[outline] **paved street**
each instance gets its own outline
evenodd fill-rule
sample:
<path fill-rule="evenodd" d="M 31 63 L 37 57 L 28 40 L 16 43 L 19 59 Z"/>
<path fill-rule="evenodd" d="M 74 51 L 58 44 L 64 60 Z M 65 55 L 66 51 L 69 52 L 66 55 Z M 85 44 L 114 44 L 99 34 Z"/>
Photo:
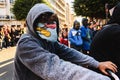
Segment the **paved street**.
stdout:
<path fill-rule="evenodd" d="M 12 80 L 13 72 L 13 61 L 15 53 L 15 51 L 16 47 L 9 47 L 11 48 L 4 49 L 0 51 L 0 80 Z"/>

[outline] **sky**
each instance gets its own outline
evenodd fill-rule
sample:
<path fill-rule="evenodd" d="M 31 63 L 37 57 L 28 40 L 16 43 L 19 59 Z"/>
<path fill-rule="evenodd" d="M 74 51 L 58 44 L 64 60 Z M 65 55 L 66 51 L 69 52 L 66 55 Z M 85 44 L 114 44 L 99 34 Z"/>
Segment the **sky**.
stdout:
<path fill-rule="evenodd" d="M 64 0 L 67 2 L 71 4 L 74 0 Z"/>
<path fill-rule="evenodd" d="M 80 25 L 83 17 L 79 16 L 78 16 L 74 18 L 76 19 L 75 20 L 79 21 L 80 23 Z M 71 2 L 74 2 L 74 0 L 64 0 L 70 4 L 70 7 L 73 7 L 72 5 L 74 4 Z M 74 11 L 74 10 L 75 9 L 71 8 L 71 12 L 75 14 Z"/>

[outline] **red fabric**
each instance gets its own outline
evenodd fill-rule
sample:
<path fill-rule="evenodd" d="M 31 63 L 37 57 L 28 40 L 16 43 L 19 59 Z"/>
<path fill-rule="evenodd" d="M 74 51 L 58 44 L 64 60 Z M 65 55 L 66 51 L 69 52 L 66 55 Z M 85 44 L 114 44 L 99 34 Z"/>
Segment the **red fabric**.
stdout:
<path fill-rule="evenodd" d="M 68 46 L 68 39 L 66 38 L 60 38 L 60 43 L 64 44 L 64 45 Z"/>
<path fill-rule="evenodd" d="M 46 24 L 44 25 L 48 28 L 52 28 L 52 29 L 56 28 L 56 24 Z"/>

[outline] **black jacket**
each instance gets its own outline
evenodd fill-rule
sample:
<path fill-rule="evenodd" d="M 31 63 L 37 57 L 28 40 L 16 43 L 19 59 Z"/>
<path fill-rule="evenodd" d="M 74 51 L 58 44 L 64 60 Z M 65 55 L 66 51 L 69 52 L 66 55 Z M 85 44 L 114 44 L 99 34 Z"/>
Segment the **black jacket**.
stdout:
<path fill-rule="evenodd" d="M 116 24 L 110 24 L 108 25 L 107 25 L 100 31 L 96 34 L 92 42 L 91 47 L 91 52 L 90 50 L 91 54 L 89 54 L 99 61 L 107 61 L 109 60 L 116 64 L 118 67 L 119 72 L 117 74 L 120 78 L 120 25 Z"/>
<path fill-rule="evenodd" d="M 109 19 L 108 25 L 104 26 L 104 28 L 96 34 L 92 42 L 91 47 L 91 52 L 90 50 L 91 54 L 90 55 L 94 57 L 96 59 L 100 61 L 105 61 L 109 60 L 116 64 L 118 67 L 118 73 L 116 73 L 119 77 L 120 79 L 120 3 L 118 3 L 115 7 L 112 15 L 110 21 Z"/>

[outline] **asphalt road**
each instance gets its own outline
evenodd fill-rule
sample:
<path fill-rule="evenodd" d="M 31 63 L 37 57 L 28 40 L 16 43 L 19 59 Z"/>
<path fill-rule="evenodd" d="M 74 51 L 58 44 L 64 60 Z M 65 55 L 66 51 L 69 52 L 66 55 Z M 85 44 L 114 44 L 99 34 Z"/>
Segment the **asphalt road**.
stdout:
<path fill-rule="evenodd" d="M 13 62 L 15 54 L 16 47 L 9 47 L 9 48 L 1 50 L 0 51 L 0 80 L 12 80 L 13 74 L 13 70 L 14 66 L 13 68 Z"/>

